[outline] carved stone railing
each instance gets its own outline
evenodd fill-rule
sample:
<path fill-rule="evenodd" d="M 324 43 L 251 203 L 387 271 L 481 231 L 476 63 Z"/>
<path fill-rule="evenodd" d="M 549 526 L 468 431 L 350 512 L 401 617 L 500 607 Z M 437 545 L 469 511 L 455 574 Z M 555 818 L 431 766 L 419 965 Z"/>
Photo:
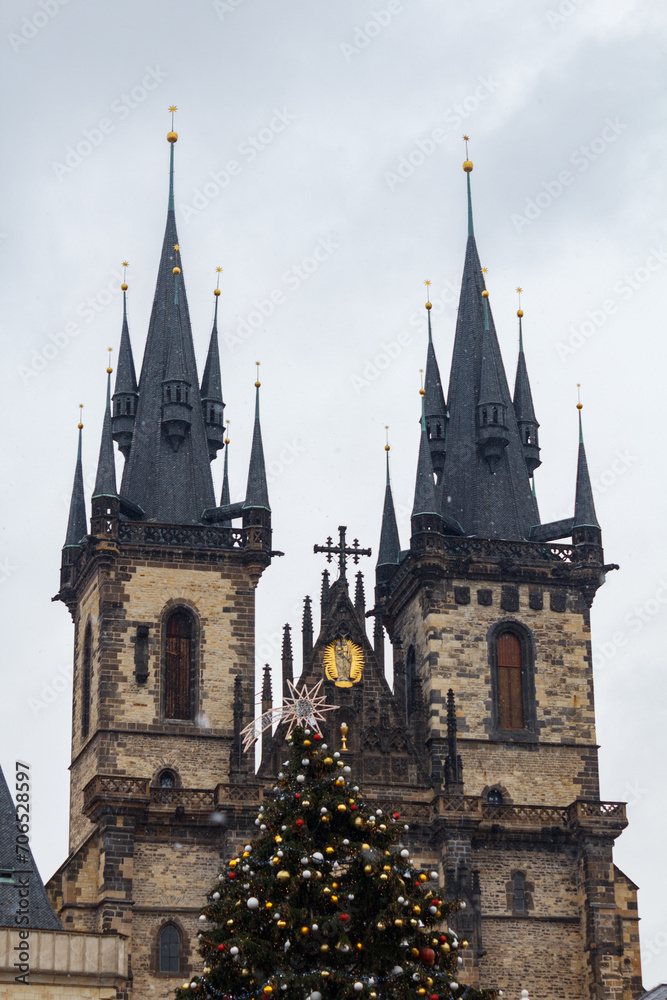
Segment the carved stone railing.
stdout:
<path fill-rule="evenodd" d="M 167 806 L 171 809 L 181 807 L 187 812 L 213 811 L 216 804 L 214 791 L 210 789 L 196 789 L 155 787 L 150 790 L 150 806 Z"/>
<path fill-rule="evenodd" d="M 448 555 L 480 561 L 510 561 L 519 563 L 551 561 L 556 560 L 567 563 L 574 562 L 575 549 L 572 545 L 552 544 L 523 541 L 493 540 L 442 536 L 442 551 Z"/>
<path fill-rule="evenodd" d="M 250 784 L 233 784 L 221 783 L 216 786 L 214 797 L 215 805 L 219 807 L 234 805 L 238 803 L 249 803 L 258 805 L 261 801 L 263 796 L 263 790 L 260 785 Z"/>
<path fill-rule="evenodd" d="M 95 800 L 102 800 L 114 803 L 128 803 L 147 804 L 150 798 L 150 779 L 101 775 L 97 775 L 84 787 L 84 810 L 88 809 Z"/>
<path fill-rule="evenodd" d="M 127 544 L 138 545 L 176 546 L 203 549 L 245 549 L 251 541 L 247 533 L 254 531 L 255 527 L 249 529 L 203 525 L 173 525 L 157 524 L 134 521 L 119 521 L 118 540 Z"/>
<path fill-rule="evenodd" d="M 534 828 L 557 827 L 565 829 L 580 825 L 589 826 L 593 824 L 622 829 L 627 823 L 624 803 L 581 800 L 576 800 L 568 806 L 560 806 L 517 804 L 496 804 L 485 801 L 480 797 L 460 795 L 441 795 L 434 800 L 432 806 L 432 819 L 441 818 L 447 823 L 447 816 L 467 816 L 480 822 L 520 828 Z"/>

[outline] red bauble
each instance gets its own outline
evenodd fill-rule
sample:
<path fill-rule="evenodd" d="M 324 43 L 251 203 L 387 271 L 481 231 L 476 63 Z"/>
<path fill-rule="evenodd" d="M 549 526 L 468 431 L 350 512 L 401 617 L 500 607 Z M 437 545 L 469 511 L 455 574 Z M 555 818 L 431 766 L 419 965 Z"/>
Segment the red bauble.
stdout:
<path fill-rule="evenodd" d="M 225 944 L 222 943 L 217 946 L 217 951 L 220 952 L 224 951 L 225 949 Z"/>
<path fill-rule="evenodd" d="M 321 734 L 317 733 L 315 733 L 313 737 L 314 740 L 318 741 L 322 739 L 322 738 Z"/>
<path fill-rule="evenodd" d="M 434 965 L 435 959 L 435 951 L 431 948 L 425 947 L 420 950 L 419 956 L 421 960 L 425 965 L 430 966 Z"/>
<path fill-rule="evenodd" d="M 441 943 L 443 943 L 447 942 L 447 936 L 445 935 L 440 935 L 440 939 Z"/>
<path fill-rule="evenodd" d="M 303 826 L 303 822 L 305 822 L 301 819 L 297 819 L 295 822 L 296 826 L 299 827 Z"/>
<path fill-rule="evenodd" d="M 431 899 L 431 904 L 437 906 L 441 905 L 439 900 L 435 899 Z"/>
<path fill-rule="evenodd" d="M 350 805 L 350 810 L 353 811 L 357 811 L 358 809 L 358 808 L 357 804 L 354 804 L 354 803 Z"/>
<path fill-rule="evenodd" d="M 433 994 L 430 996 L 430 1000 L 439 1000 L 438 996 L 437 994 Z"/>
<path fill-rule="evenodd" d="M 400 818 L 400 813 L 396 812 L 393 814 L 393 818 L 397 820 L 398 819 Z"/>
<path fill-rule="evenodd" d="M 349 915 L 346 913 L 341 913 L 340 916 L 340 920 L 343 922 L 347 922 L 349 919 Z"/>
<path fill-rule="evenodd" d="M 230 872 L 228 876 L 231 879 L 235 878 L 236 876 L 235 872 Z"/>

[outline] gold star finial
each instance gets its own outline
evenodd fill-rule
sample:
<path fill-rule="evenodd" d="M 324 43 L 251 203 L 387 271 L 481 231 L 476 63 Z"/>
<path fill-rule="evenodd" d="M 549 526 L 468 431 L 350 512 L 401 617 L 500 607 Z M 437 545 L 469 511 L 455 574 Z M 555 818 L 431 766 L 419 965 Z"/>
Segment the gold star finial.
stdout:
<path fill-rule="evenodd" d="M 484 267 L 481 268 L 481 273 L 485 274 L 488 273 L 488 268 Z"/>
<path fill-rule="evenodd" d="M 463 139 L 465 143 L 465 152 L 466 158 L 463 165 L 463 170 L 468 174 L 473 170 L 473 165 L 468 156 L 468 142 L 470 138 L 468 135 L 464 135 Z"/>
<path fill-rule="evenodd" d="M 385 451 L 388 452 L 390 451 L 390 447 L 388 439 L 388 434 L 389 426 L 385 425 L 386 438 Z"/>
<path fill-rule="evenodd" d="M 79 430 L 82 430 L 84 425 L 83 426 L 82 417 L 82 412 L 84 404 L 79 404 L 80 413 L 78 427 Z"/>
<path fill-rule="evenodd" d="M 261 386 L 261 382 L 259 380 L 259 371 L 260 363 L 261 362 L 257 361 L 255 362 L 256 366 L 256 378 L 255 387 L 258 388 Z"/>
<path fill-rule="evenodd" d="M 171 126 L 173 132 L 174 126 L 174 114 L 178 109 L 176 105 L 171 105 L 168 110 L 171 114 Z"/>
<path fill-rule="evenodd" d="M 123 267 L 123 281 L 121 285 L 121 291 L 126 292 L 128 287 L 126 280 L 126 270 L 129 265 L 129 261 L 123 261 L 121 266 Z"/>
<path fill-rule="evenodd" d="M 230 441 L 229 436 L 229 428 L 230 420 L 228 419 L 226 420 L 227 430 L 227 436 L 226 436 L 224 441 L 225 445 L 229 445 Z"/>
<path fill-rule="evenodd" d="M 427 301 L 425 305 L 426 309 L 429 310 L 431 309 L 430 294 L 430 285 L 431 283 L 430 279 L 425 279 L 424 283 L 427 288 Z"/>
<path fill-rule="evenodd" d="M 516 287 L 516 291 L 518 295 L 518 307 L 517 314 L 520 319 L 524 316 L 523 311 L 521 307 L 521 294 L 523 291 L 523 287 Z"/>
<path fill-rule="evenodd" d="M 173 248 L 176 252 L 180 251 L 180 245 L 177 243 L 175 243 Z"/>
<path fill-rule="evenodd" d="M 220 294 L 220 279 L 219 275 L 223 271 L 222 267 L 216 267 L 216 272 L 218 275 L 216 287 L 214 294 L 217 298 Z"/>
<path fill-rule="evenodd" d="M 581 392 L 580 394 L 581 384 L 577 382 L 577 398 L 578 396 L 577 408 L 580 412 L 582 410 L 583 406 L 583 404 L 581 404 L 581 398 L 580 400 Z"/>
<path fill-rule="evenodd" d="M 106 370 L 109 375 L 111 374 L 113 370 L 111 366 L 111 355 L 113 348 L 109 346 L 108 350 L 109 358 L 108 362 L 108 366 Z"/>

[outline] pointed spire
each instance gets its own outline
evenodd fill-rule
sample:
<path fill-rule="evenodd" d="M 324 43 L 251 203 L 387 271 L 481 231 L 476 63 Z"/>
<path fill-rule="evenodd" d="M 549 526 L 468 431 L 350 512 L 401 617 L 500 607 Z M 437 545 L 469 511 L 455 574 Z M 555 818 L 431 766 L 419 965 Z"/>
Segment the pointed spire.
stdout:
<path fill-rule="evenodd" d="M 109 365 L 107 369 L 107 393 L 106 404 L 95 486 L 92 499 L 99 497 L 118 497 L 116 482 L 115 461 L 112 432 L 111 405 L 111 379 L 112 369 Z"/>
<path fill-rule="evenodd" d="M 255 418 L 246 496 L 245 508 L 260 508 L 270 511 L 265 465 L 262 441 L 259 408 L 259 390 L 261 384 L 258 379 L 255 383 L 256 391 Z M 259 362 L 255 363 L 259 366 Z"/>
<path fill-rule="evenodd" d="M 432 302 L 427 301 L 425 307 L 427 311 L 428 325 L 428 342 L 424 384 L 425 394 L 425 411 L 427 431 L 430 445 L 432 464 L 439 484 L 445 462 L 447 411 L 440 373 L 432 338 L 431 321 Z M 430 281 L 426 281 L 427 289 L 430 285 Z"/>
<path fill-rule="evenodd" d="M 377 611 L 374 619 L 373 642 L 373 647 L 378 665 L 383 673 L 385 668 L 384 643 L 384 631 L 381 614 Z"/>
<path fill-rule="evenodd" d="M 579 442 L 577 472 L 574 519 L 573 529 L 585 527 L 591 527 L 599 530 L 600 526 L 597 519 L 594 502 L 593 492 L 590 480 L 584 443 L 581 411 L 583 406 L 579 401 L 577 405 L 579 424 Z"/>
<path fill-rule="evenodd" d="M 66 537 L 64 548 L 79 548 L 81 541 L 87 536 L 87 524 L 82 467 L 82 434 L 83 424 L 80 419 L 78 426 L 78 438 L 77 457 L 69 513 Z"/>
<path fill-rule="evenodd" d="M 517 314 L 519 321 L 519 351 L 515 383 L 513 404 L 522 443 L 528 473 L 531 478 L 535 470 L 541 463 L 539 456 L 538 431 L 539 425 L 536 419 L 524 351 L 522 325 L 523 312 L 519 301 L 519 307 Z M 517 287 L 517 292 L 520 296 L 522 289 Z"/>
<path fill-rule="evenodd" d="M 395 566 L 400 562 L 400 544 L 390 480 L 389 457 L 390 447 L 388 440 L 385 445 L 386 461 L 386 482 L 381 532 L 376 569 L 376 578 L 379 583 L 380 577 L 391 574 Z"/>
<path fill-rule="evenodd" d="M 354 602 L 355 610 L 362 626 L 365 630 L 365 598 L 363 576 L 363 572 L 359 570 L 356 574 L 355 593 L 355 598 Z"/>
<path fill-rule="evenodd" d="M 290 696 L 289 682 L 293 682 L 294 677 L 293 670 L 293 654 L 291 636 L 291 629 L 289 624 L 285 624 L 283 632 L 282 649 L 282 684 L 283 698 Z"/>
<path fill-rule="evenodd" d="M 312 654 L 313 644 L 313 630 L 312 607 L 311 597 L 307 596 L 304 599 L 304 604 L 302 626 L 302 658 L 303 656 L 302 667 L 304 672 L 307 668 Z"/>
<path fill-rule="evenodd" d="M 425 514 L 435 514 L 439 511 L 436 499 L 432 464 L 428 440 L 426 425 L 424 396 L 425 390 L 421 389 L 421 431 L 416 480 L 414 501 L 412 517 Z"/>
<path fill-rule="evenodd" d="M 323 621 L 326 616 L 328 608 L 330 585 L 330 575 L 328 569 L 325 569 L 322 574 L 321 597 L 321 621 Z"/>
<path fill-rule="evenodd" d="M 113 416 L 112 421 L 113 437 L 126 460 L 130 453 L 138 396 L 136 375 L 128 327 L 126 294 L 128 286 L 125 279 L 125 270 L 129 263 L 123 260 L 124 278 L 121 288 L 123 293 L 123 317 L 113 402 Z"/>
<path fill-rule="evenodd" d="M 202 378 L 200 393 L 204 415 L 209 451 L 209 455 L 211 462 L 215 459 L 218 451 L 223 447 L 223 411 L 225 405 L 223 401 L 217 325 L 218 305 L 220 292 L 219 283 L 214 291 L 215 298 L 214 317 L 207 357 Z M 216 270 L 219 276 L 223 268 L 218 267 Z"/>
<path fill-rule="evenodd" d="M 178 137 L 172 129 L 167 138 L 170 143 L 169 204 L 153 305 L 138 388 L 138 399 L 130 452 L 124 470 L 121 491 L 124 497 L 143 508 L 147 520 L 171 524 L 201 524 L 202 511 L 216 507 L 203 411 L 196 398 L 199 384 L 174 210 L 173 187 L 174 145 Z M 174 302 L 174 288 L 178 286 L 178 303 Z M 168 376 L 178 376 L 172 383 Z"/>
<path fill-rule="evenodd" d="M 523 449 L 489 304 L 484 302 L 485 282 L 472 226 L 472 207 L 470 191 L 471 162 L 466 159 L 464 166 L 468 203 L 468 234 L 448 393 L 447 449 L 440 493 L 444 522 L 447 527 L 458 525 L 464 535 L 473 535 L 482 538 L 527 539 L 531 526 L 539 523 L 537 504 L 531 493 Z M 482 388 L 484 397 L 497 396 L 499 434 L 483 431 L 483 410 L 479 404 L 492 400 L 481 398 Z M 485 437 L 498 438 L 496 446 L 486 442 Z M 486 419 L 493 424 L 493 406 Z"/>
<path fill-rule="evenodd" d="M 463 138 L 465 142 L 466 150 L 466 159 L 463 165 L 463 169 L 466 174 L 467 192 L 468 227 L 468 236 L 474 238 L 472 204 L 470 175 L 473 169 L 473 164 L 468 158 L 468 145 L 469 137 L 464 134 Z"/>
<path fill-rule="evenodd" d="M 269 710 L 272 706 L 272 682 L 270 666 L 268 663 L 264 665 L 262 695 L 262 712 Z M 266 705 L 268 706 L 267 708 L 263 707 Z"/>

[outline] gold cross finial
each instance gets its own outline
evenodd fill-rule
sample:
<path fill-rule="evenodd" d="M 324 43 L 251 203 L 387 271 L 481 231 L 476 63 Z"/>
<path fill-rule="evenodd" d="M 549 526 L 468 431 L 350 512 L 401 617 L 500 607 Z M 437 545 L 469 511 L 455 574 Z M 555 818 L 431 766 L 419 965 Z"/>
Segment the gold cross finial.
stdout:
<path fill-rule="evenodd" d="M 84 404 L 79 404 L 80 413 L 78 427 L 79 430 L 83 429 L 82 414 L 82 412 Z"/>
<path fill-rule="evenodd" d="M 226 446 L 230 443 L 229 434 L 229 428 L 230 420 L 228 419 L 226 420 L 227 430 L 227 437 L 226 435 L 224 442 Z"/>
<path fill-rule="evenodd" d="M 220 279 L 219 275 L 223 271 L 222 267 L 216 267 L 216 272 L 218 276 L 217 281 L 216 288 L 214 292 L 217 298 L 220 294 Z"/>
<path fill-rule="evenodd" d="M 583 407 L 583 404 L 581 404 L 581 398 L 580 400 L 581 392 L 580 394 L 581 384 L 577 382 L 577 396 L 578 400 L 577 404 L 577 408 L 580 412 Z"/>
<path fill-rule="evenodd" d="M 114 348 L 110 347 L 108 349 L 107 348 L 109 356 L 108 361 L 108 366 L 106 370 L 109 375 L 111 374 L 113 370 L 111 366 L 111 354 L 113 349 Z"/>
<path fill-rule="evenodd" d="M 466 160 L 468 160 L 468 144 L 470 137 L 467 135 L 463 135 L 463 139 L 465 143 L 466 155 Z"/>
<path fill-rule="evenodd" d="M 388 434 L 389 426 L 385 425 L 386 438 L 385 451 L 388 452 L 390 451 L 390 447 L 388 439 Z"/>
<path fill-rule="evenodd" d="M 261 382 L 259 380 L 259 371 L 260 363 L 261 362 L 257 361 L 255 362 L 256 366 L 256 378 L 255 387 L 258 388 L 261 386 Z"/>

